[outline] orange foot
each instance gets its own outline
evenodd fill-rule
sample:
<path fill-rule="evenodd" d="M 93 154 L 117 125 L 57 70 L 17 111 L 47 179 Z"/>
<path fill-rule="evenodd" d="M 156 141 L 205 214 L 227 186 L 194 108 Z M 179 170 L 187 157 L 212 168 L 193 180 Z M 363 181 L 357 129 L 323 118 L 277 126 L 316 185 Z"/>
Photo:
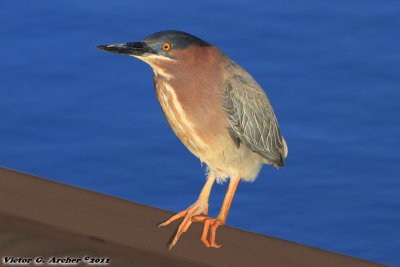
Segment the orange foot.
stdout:
<path fill-rule="evenodd" d="M 203 222 L 204 224 L 202 233 L 201 238 L 202 243 L 207 247 L 220 248 L 221 246 L 216 243 L 216 232 L 219 226 L 223 225 L 224 223 L 219 219 L 212 218 L 205 216 L 200 216 L 202 215 L 193 217 L 192 221 L 195 222 Z M 210 231 L 210 236 L 209 241 L 207 240 L 208 234 Z"/>
<path fill-rule="evenodd" d="M 240 177 L 233 178 L 231 177 L 229 186 L 222 205 L 221 210 L 217 218 L 212 218 L 208 217 L 208 199 L 212 185 L 216 177 L 211 174 L 208 179 L 199 196 L 199 199 L 191 206 L 187 209 L 171 217 L 170 219 L 159 225 L 158 227 L 165 226 L 178 219 L 184 217 L 183 221 L 179 226 L 176 234 L 169 247 L 170 251 L 177 242 L 182 234 L 188 230 L 192 222 L 203 222 L 204 224 L 201 240 L 206 247 L 212 247 L 217 248 L 222 247 L 215 242 L 218 227 L 225 224 L 228 212 L 236 189 L 240 180 Z M 210 237 L 207 241 L 208 234 L 210 231 Z"/>
<path fill-rule="evenodd" d="M 195 216 L 200 215 L 200 217 L 206 217 L 208 213 L 208 203 L 206 203 L 201 201 L 197 201 L 193 204 L 187 209 L 176 214 L 166 221 L 157 226 L 159 227 L 166 226 L 170 224 L 172 222 L 182 217 L 184 217 L 183 221 L 182 222 L 179 226 L 177 231 L 172 241 L 169 246 L 169 250 L 171 250 L 173 246 L 177 243 L 181 235 L 187 231 L 192 223 Z"/>

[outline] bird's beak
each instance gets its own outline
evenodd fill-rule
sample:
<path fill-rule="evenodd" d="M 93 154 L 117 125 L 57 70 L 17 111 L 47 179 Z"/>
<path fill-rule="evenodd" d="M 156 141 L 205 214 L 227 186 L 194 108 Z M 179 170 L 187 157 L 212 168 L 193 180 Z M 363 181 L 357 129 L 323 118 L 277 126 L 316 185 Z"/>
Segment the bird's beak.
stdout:
<path fill-rule="evenodd" d="M 148 46 L 145 42 L 131 42 L 127 43 L 121 43 L 105 45 L 101 45 L 96 48 L 109 52 L 124 54 L 135 56 L 143 56 L 144 54 L 151 53 L 156 53 L 153 49 Z"/>

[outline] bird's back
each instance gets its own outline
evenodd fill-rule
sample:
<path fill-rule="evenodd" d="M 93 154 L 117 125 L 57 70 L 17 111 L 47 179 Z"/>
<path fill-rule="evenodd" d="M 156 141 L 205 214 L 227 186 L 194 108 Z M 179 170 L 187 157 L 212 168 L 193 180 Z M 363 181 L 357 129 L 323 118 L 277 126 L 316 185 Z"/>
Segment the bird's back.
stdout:
<path fill-rule="evenodd" d="M 266 94 L 250 74 L 227 57 L 225 68 L 227 69 L 225 78 L 224 105 L 228 119 L 230 124 L 228 128 L 233 141 L 239 146 L 242 143 L 265 159 L 265 163 L 274 165 L 276 167 L 280 167 L 284 165 L 284 161 L 287 155 L 288 151 L 287 145 L 282 135 L 272 106 Z"/>

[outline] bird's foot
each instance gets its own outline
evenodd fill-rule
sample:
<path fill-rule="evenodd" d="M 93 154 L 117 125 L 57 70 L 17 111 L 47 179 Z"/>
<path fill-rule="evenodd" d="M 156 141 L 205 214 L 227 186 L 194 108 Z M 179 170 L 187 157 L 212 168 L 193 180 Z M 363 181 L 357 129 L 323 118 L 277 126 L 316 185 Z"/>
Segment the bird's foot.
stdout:
<path fill-rule="evenodd" d="M 220 248 L 221 246 L 216 243 L 216 232 L 219 226 L 223 225 L 224 224 L 221 220 L 217 218 L 213 218 L 205 216 L 200 215 L 198 216 L 194 216 L 192 219 L 193 222 L 203 222 L 204 224 L 202 233 L 201 238 L 202 243 L 207 247 Z M 207 240 L 208 234 L 210 231 L 210 236 L 209 240 Z"/>
<path fill-rule="evenodd" d="M 182 217 L 184 217 L 183 221 L 182 222 L 179 226 L 177 231 L 172 241 L 169 246 L 169 250 L 171 250 L 173 246 L 177 243 L 181 235 L 186 232 L 189 228 L 193 221 L 192 218 L 195 216 L 200 215 L 206 217 L 208 213 L 208 203 L 204 202 L 198 200 L 187 209 L 176 214 L 166 221 L 158 225 L 158 229 L 160 227 L 169 225 L 172 222 Z"/>

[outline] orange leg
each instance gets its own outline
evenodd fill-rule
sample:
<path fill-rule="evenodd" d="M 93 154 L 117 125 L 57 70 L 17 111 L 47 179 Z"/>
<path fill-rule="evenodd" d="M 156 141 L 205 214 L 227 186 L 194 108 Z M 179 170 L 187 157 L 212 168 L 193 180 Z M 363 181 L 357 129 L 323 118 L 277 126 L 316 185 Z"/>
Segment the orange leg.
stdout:
<path fill-rule="evenodd" d="M 166 221 L 160 224 L 158 227 L 166 226 L 172 222 L 180 218 L 184 217 L 183 221 L 179 226 L 174 238 L 170 244 L 169 249 L 171 250 L 173 246 L 177 243 L 181 235 L 187 231 L 193 221 L 192 218 L 195 216 L 200 215 L 206 217 L 208 214 L 208 203 L 209 197 L 213 184 L 215 180 L 215 176 L 210 174 L 208 177 L 206 182 L 199 196 L 198 200 L 187 209 L 176 214 Z"/>
<path fill-rule="evenodd" d="M 206 247 L 211 247 L 218 248 L 221 246 L 216 243 L 216 232 L 219 226 L 224 225 L 226 221 L 227 217 L 233 198 L 239 182 L 241 177 L 230 178 L 230 183 L 226 194 L 219 214 L 216 219 L 205 216 L 197 216 L 193 217 L 192 221 L 197 222 L 204 222 L 203 233 L 202 231 L 201 240 Z M 209 242 L 207 239 L 209 232 L 210 234 Z"/>

